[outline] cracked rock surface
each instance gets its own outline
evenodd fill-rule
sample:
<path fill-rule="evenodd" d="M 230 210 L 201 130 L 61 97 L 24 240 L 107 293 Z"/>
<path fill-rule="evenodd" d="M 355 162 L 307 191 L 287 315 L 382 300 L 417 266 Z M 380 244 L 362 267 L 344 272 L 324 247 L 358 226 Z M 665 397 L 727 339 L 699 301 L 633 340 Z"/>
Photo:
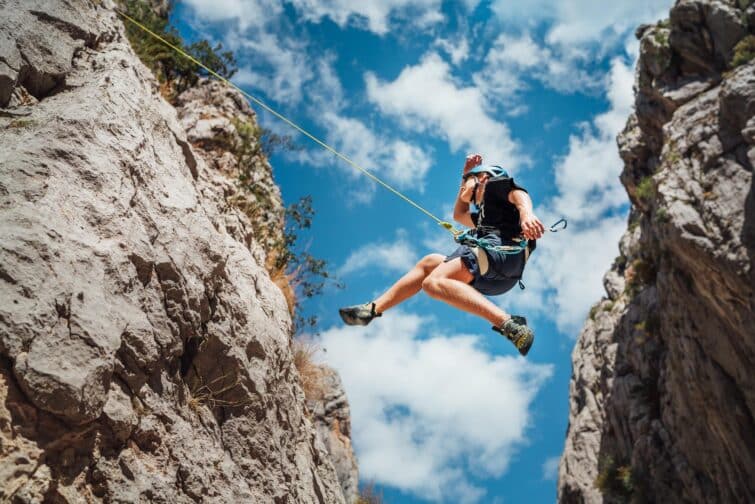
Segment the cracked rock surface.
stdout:
<path fill-rule="evenodd" d="M 755 25 L 748 21 L 753 2 L 678 0 L 670 12 L 670 21 L 639 29 L 641 49 L 636 78 L 636 109 L 617 142 L 625 165 L 621 177 L 632 203 L 629 227 L 620 244 L 621 254 L 605 278 L 607 296 L 595 305 L 575 345 L 570 390 L 570 415 L 566 443 L 559 470 L 558 496 L 561 503 L 640 502 L 755 502 L 755 327 L 755 198 L 752 185 L 755 160 L 755 60 L 734 67 L 730 64 L 738 41 L 755 33 Z"/>
<path fill-rule="evenodd" d="M 226 200 L 233 186 L 217 167 L 209 166 L 192 136 L 197 123 L 185 123 L 159 95 L 156 81 L 132 51 L 111 3 L 82 0 L 8 0 L 0 2 L 0 385 L 0 502 L 180 502 L 344 503 L 344 494 L 334 465 L 306 410 L 290 346 L 291 322 L 285 298 L 264 269 L 265 252 L 247 216 Z M 241 105 L 235 113 L 253 117 Z"/>

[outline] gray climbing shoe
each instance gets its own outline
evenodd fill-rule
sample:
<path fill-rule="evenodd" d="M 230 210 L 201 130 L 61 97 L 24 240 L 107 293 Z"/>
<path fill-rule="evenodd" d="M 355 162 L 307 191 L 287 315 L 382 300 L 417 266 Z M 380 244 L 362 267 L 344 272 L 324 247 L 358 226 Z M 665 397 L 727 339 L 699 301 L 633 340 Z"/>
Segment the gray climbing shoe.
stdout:
<path fill-rule="evenodd" d="M 382 316 L 382 313 L 377 313 L 375 309 L 375 303 L 370 302 L 364 304 L 347 307 L 339 309 L 339 313 L 344 322 L 348 325 L 356 325 L 365 326 L 371 322 L 376 317 Z"/>
<path fill-rule="evenodd" d="M 522 356 L 526 356 L 530 349 L 534 341 L 534 332 L 527 325 L 526 317 L 517 316 L 513 316 L 499 327 L 492 327 L 493 330 L 501 334 L 511 341 L 516 347 Z"/>

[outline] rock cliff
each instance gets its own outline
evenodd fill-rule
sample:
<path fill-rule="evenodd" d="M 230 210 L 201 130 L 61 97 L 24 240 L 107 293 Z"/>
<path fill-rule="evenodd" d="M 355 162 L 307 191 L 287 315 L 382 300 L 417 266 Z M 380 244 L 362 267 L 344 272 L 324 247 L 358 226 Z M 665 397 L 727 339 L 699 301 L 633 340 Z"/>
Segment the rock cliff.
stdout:
<path fill-rule="evenodd" d="M 286 300 L 265 269 L 269 246 L 283 219 L 279 193 L 264 156 L 254 160 L 253 181 L 263 187 L 268 201 L 247 199 L 247 208 L 266 207 L 258 219 L 235 200 L 239 190 L 229 176 L 239 167 L 208 139 L 236 135 L 236 120 L 254 123 L 253 112 L 239 95 L 223 85 L 206 81 L 178 97 L 178 112 L 160 96 L 157 83 L 132 50 L 110 2 L 79 0 L 0 0 L 0 332 L 0 502 L 180 502 L 339 503 L 356 498 L 342 489 L 356 487 L 356 466 L 345 429 L 339 446 L 319 434 L 321 418 L 307 410 L 291 348 L 291 320 Z M 350 458 L 355 472 L 339 482 L 341 458 L 332 459 L 327 449 Z M 334 391 L 310 405 L 330 413 Z"/>
<path fill-rule="evenodd" d="M 594 306 L 574 348 L 568 433 L 559 471 L 558 502 L 755 502 L 755 335 L 753 288 L 755 281 L 755 198 L 752 185 L 755 145 L 755 5 L 752 1 L 678 0 L 671 10 L 669 20 L 637 29 L 641 50 L 636 77 L 636 109 L 617 141 L 625 165 L 621 178 L 632 203 L 629 228 L 620 242 L 620 255 L 604 278 L 607 296 Z"/>

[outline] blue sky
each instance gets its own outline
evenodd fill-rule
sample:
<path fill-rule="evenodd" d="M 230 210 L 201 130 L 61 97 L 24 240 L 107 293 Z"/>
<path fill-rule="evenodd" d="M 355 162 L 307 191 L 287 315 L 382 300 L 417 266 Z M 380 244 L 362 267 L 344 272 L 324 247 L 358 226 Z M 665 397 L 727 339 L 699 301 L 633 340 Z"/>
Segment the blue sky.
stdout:
<path fill-rule="evenodd" d="M 258 111 L 260 124 L 279 133 L 292 135 L 303 151 L 274 153 L 271 163 L 287 204 L 312 194 L 316 216 L 311 232 L 304 238 L 310 253 L 327 261 L 347 287 L 342 290 L 332 288 L 304 305 L 307 312 L 318 316 L 321 359 L 339 370 L 351 403 L 353 436 L 362 482 L 374 482 L 388 503 L 451 502 L 554 502 L 556 493 L 555 474 L 567 424 L 571 350 L 589 307 L 603 295 L 602 276 L 618 252 L 617 242 L 626 225 L 627 198 L 618 180 L 621 167 L 614 140 L 631 110 L 636 25 L 664 18 L 671 1 L 538 0 L 534 2 L 410 0 L 351 2 L 344 0 L 185 0 L 176 7 L 172 20 L 188 40 L 203 37 L 222 42 L 236 54 L 240 70 L 233 80 L 442 218 L 449 220 L 465 156 L 479 151 L 486 162 L 503 165 L 531 193 L 539 216 L 548 225 L 563 216 L 569 219 L 569 230 L 542 239 L 524 274 L 525 291 L 516 289 L 494 300 L 508 311 L 527 316 L 536 333 L 535 346 L 524 360 L 484 322 L 419 294 L 365 328 L 343 327 L 336 308 L 372 299 L 420 258 L 430 252 L 450 253 L 455 247 L 449 235 L 421 213 L 264 112 Z"/>

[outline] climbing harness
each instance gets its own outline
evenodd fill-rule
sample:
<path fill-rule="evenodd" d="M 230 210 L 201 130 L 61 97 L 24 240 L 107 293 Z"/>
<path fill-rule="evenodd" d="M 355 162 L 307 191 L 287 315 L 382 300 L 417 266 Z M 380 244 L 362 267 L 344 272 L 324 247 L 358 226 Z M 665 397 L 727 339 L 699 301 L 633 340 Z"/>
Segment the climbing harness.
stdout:
<path fill-rule="evenodd" d="M 140 29 L 204 70 L 209 74 L 240 92 L 244 96 L 339 158 L 414 207 L 435 221 L 442 227 L 450 232 L 458 243 L 475 244 L 487 250 L 492 250 L 509 254 L 515 254 L 520 252 L 527 246 L 527 241 L 522 239 L 517 246 L 499 246 L 493 245 L 485 240 L 471 236 L 471 230 L 458 229 L 452 223 L 442 220 L 370 172 L 348 157 L 315 136 L 266 104 L 207 66 L 183 50 L 152 31 L 134 18 L 116 8 L 114 11 L 119 15 Z M 490 173 L 495 176 L 507 173 L 499 166 L 477 166 L 464 176 L 484 172 Z M 562 219 L 549 229 L 555 232 L 553 227 L 561 222 L 565 223 L 562 229 L 566 227 L 566 219 Z"/>
<path fill-rule="evenodd" d="M 454 235 L 455 241 L 460 244 L 479 247 L 489 251 L 499 252 L 508 255 L 515 255 L 527 248 L 528 240 L 521 238 L 511 240 L 519 243 L 516 245 L 494 245 L 488 240 L 473 235 L 476 231 L 476 227 Z M 562 218 L 548 228 L 549 231 L 554 233 L 567 228 L 568 223 L 566 219 Z"/>
<path fill-rule="evenodd" d="M 500 253 L 506 255 L 516 255 L 524 251 L 527 255 L 528 240 L 520 237 L 510 240 L 517 243 L 516 245 L 494 245 L 491 241 L 484 238 L 480 238 L 475 235 L 479 232 L 478 228 L 473 228 L 454 235 L 454 240 L 461 245 L 466 245 L 472 247 L 477 247 L 483 250 L 487 251 Z M 566 229 L 568 224 L 567 219 L 561 218 L 547 229 L 547 231 L 556 232 Z M 516 279 L 521 290 L 526 288 L 520 277 L 510 277 Z M 525 254 L 525 264 L 529 257 Z"/>

